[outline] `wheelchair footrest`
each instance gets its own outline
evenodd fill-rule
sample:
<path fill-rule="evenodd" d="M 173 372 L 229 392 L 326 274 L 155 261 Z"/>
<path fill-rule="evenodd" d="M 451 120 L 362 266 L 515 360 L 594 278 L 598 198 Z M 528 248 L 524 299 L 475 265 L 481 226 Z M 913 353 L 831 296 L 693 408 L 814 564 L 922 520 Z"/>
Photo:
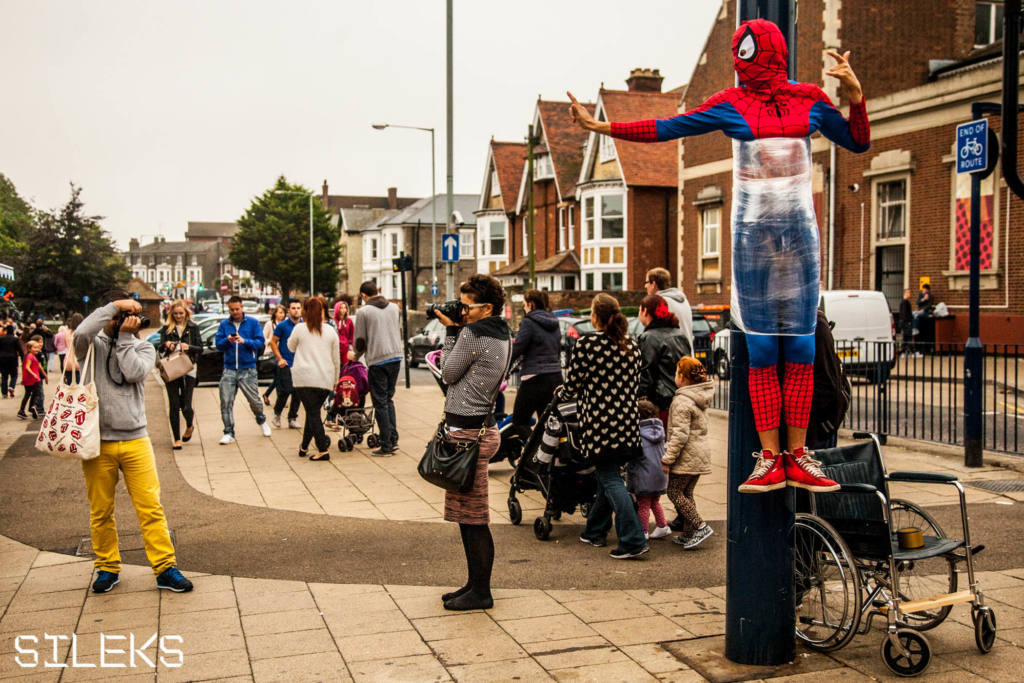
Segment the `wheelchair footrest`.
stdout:
<path fill-rule="evenodd" d="M 934 609 L 950 605 L 974 601 L 974 596 L 971 590 L 964 590 L 953 593 L 939 595 L 929 598 L 911 601 L 900 602 L 899 611 L 906 614 Z M 883 614 L 887 613 L 889 607 L 883 607 L 881 610 Z"/>

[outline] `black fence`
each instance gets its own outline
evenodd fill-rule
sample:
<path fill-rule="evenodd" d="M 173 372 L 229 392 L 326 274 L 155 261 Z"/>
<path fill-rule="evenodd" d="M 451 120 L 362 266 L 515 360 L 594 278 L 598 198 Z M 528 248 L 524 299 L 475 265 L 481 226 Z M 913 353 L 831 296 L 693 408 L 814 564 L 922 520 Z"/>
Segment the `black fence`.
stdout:
<path fill-rule="evenodd" d="M 843 428 L 962 446 L 964 438 L 964 344 L 940 344 L 900 350 L 891 342 L 837 342 L 836 350 L 851 381 L 851 403 Z M 1024 449 L 1024 352 L 1022 345 L 985 345 L 983 370 L 983 444 L 986 449 L 1018 454 Z M 729 382 L 718 379 L 713 407 L 728 411 Z"/>

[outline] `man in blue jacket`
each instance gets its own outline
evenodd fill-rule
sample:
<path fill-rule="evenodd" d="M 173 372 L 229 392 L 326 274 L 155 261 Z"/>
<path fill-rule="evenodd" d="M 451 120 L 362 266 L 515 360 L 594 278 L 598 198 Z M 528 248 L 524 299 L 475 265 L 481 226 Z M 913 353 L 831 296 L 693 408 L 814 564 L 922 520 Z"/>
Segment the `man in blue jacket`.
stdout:
<path fill-rule="evenodd" d="M 260 324 L 256 319 L 245 315 L 241 298 L 233 295 L 228 302 L 229 318 L 221 321 L 216 336 L 216 347 L 224 353 L 224 367 L 219 386 L 220 402 L 224 433 L 219 442 L 223 446 L 235 441 L 233 407 L 237 392 L 240 388 L 266 438 L 272 434 L 263 409 L 263 404 L 259 397 L 257 367 L 258 359 L 264 348 L 265 341 Z"/>

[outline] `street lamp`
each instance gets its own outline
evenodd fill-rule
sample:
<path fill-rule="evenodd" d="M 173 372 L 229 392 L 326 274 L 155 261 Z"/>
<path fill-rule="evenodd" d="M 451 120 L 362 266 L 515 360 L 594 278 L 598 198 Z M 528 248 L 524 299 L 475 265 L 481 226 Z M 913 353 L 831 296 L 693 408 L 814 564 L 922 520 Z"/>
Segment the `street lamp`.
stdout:
<path fill-rule="evenodd" d="M 316 194 L 299 191 L 279 190 L 274 190 L 273 194 L 295 194 L 308 196 L 309 202 L 309 295 L 313 297 L 314 291 L 314 257 L 313 234 L 313 199 Z"/>
<path fill-rule="evenodd" d="M 399 128 L 426 131 L 430 132 L 431 140 L 431 206 L 432 210 L 431 233 L 431 272 L 432 276 L 431 297 L 434 297 L 433 288 L 437 286 L 436 267 L 436 208 L 435 169 L 435 129 L 433 128 L 399 125 L 385 123 L 371 124 L 375 130 L 383 130 L 387 128 Z"/>

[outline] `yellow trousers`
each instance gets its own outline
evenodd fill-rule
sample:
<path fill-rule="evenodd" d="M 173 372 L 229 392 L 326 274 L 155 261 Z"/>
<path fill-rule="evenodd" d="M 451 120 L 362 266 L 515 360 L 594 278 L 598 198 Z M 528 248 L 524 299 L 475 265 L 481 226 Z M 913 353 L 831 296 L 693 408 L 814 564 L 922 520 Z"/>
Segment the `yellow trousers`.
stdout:
<path fill-rule="evenodd" d="M 147 556 L 156 576 L 176 564 L 175 555 L 160 498 L 160 488 L 151 440 L 147 437 L 126 441 L 102 441 L 99 456 L 82 462 L 90 505 L 90 528 L 96 569 L 118 573 L 121 567 L 117 530 L 114 517 L 115 491 L 119 476 L 123 472 L 126 487 L 135 507 Z"/>

